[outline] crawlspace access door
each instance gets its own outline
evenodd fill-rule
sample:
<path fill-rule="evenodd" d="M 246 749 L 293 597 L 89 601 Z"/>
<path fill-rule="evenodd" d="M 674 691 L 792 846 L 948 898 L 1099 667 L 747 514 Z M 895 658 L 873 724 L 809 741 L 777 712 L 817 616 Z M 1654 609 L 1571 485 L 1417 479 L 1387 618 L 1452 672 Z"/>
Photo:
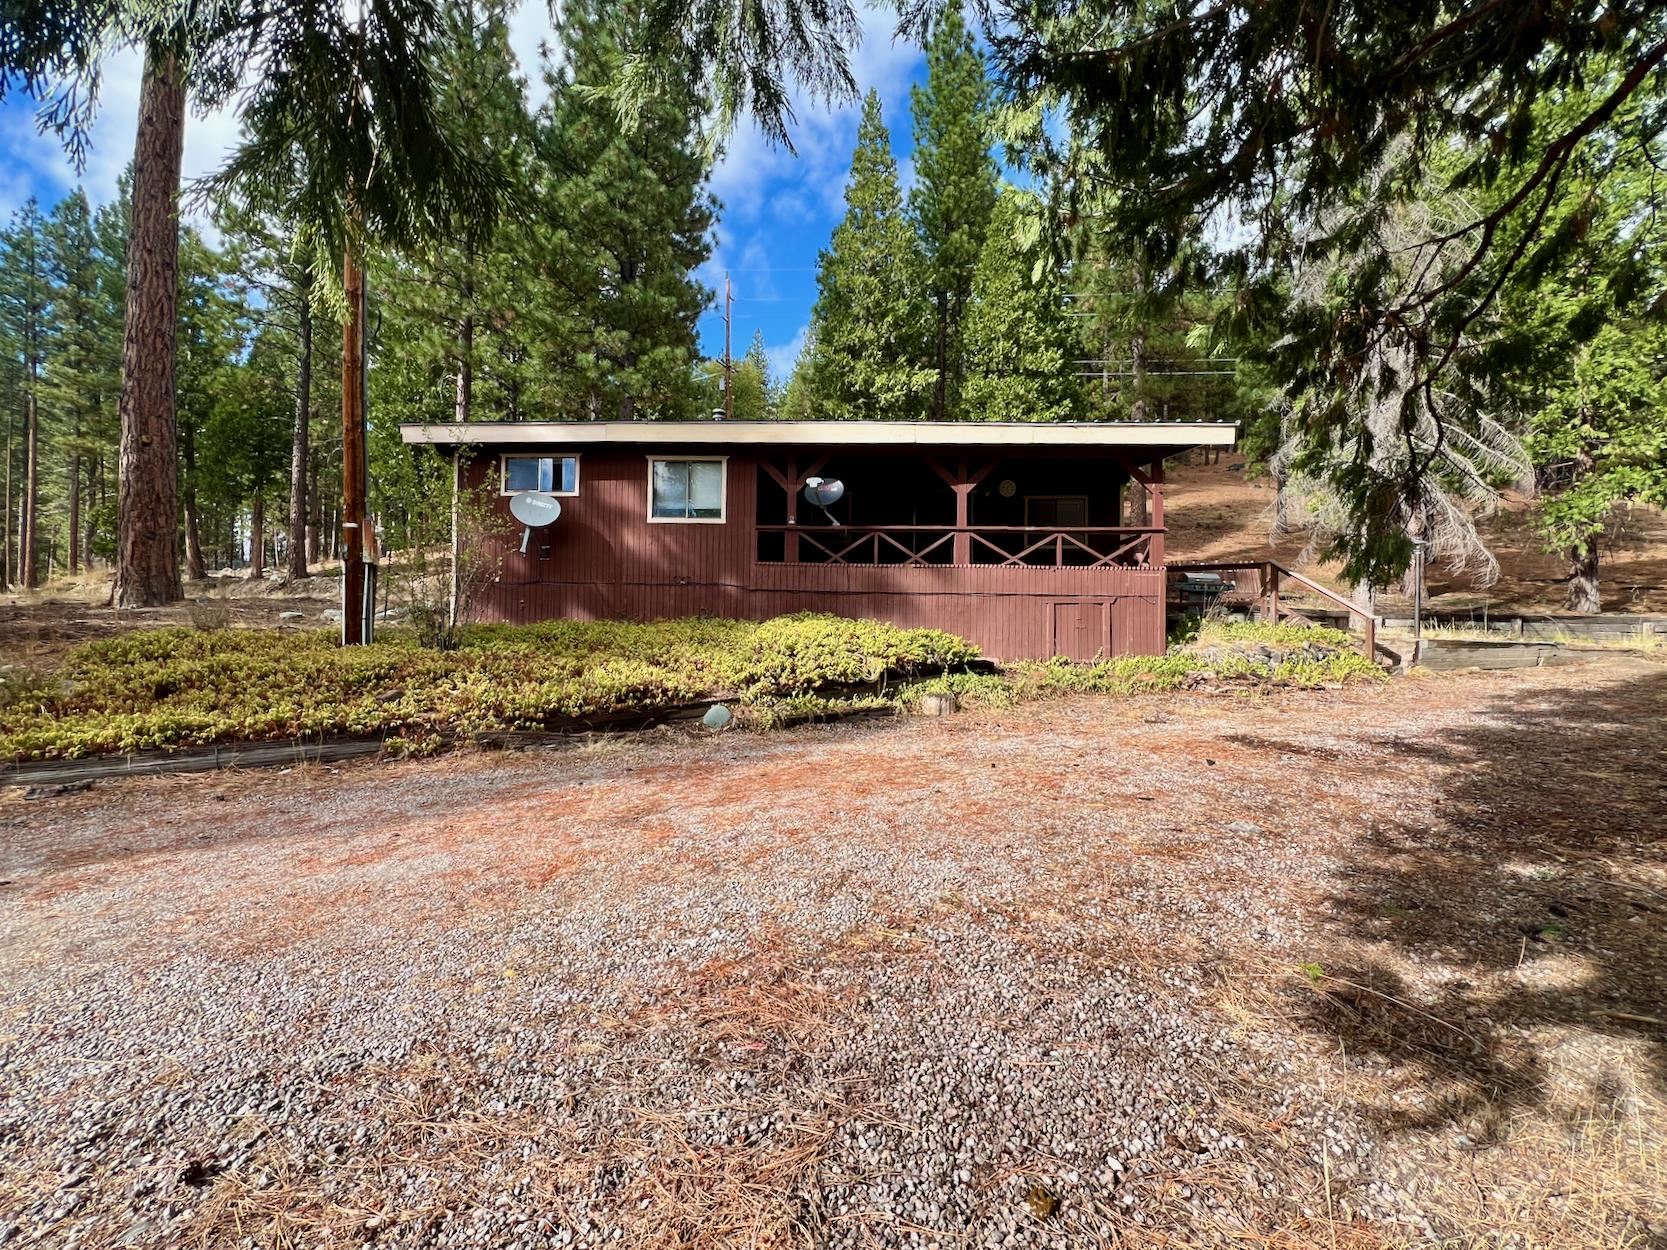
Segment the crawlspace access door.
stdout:
<path fill-rule="evenodd" d="M 1072 600 L 1052 602 L 1048 605 L 1051 617 L 1052 642 L 1053 654 L 1073 661 L 1086 662 L 1111 654 L 1110 615 L 1109 603 L 1102 601 Z"/>

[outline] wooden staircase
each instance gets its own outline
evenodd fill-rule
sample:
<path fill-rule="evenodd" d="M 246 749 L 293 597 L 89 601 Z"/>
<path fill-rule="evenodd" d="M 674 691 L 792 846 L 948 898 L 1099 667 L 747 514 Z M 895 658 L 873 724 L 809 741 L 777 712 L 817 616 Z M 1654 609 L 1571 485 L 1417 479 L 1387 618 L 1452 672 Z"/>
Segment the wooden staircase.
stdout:
<path fill-rule="evenodd" d="M 1359 636 L 1361 653 L 1378 664 L 1387 659 L 1396 664 L 1400 658 L 1376 643 L 1377 619 L 1340 594 L 1275 561 L 1244 561 L 1234 562 L 1169 563 L 1166 571 L 1184 577 L 1193 573 L 1239 574 L 1231 598 L 1236 602 L 1247 599 L 1246 583 L 1254 581 L 1254 588 L 1248 592 L 1249 607 L 1266 623 L 1285 621 L 1305 625 L 1330 624 L 1339 617 L 1347 618 L 1345 627 Z M 1309 599 L 1317 599 L 1325 606 L 1318 610 L 1307 604 Z M 1302 606 L 1293 605 L 1289 599 L 1299 596 L 1304 600 Z"/>

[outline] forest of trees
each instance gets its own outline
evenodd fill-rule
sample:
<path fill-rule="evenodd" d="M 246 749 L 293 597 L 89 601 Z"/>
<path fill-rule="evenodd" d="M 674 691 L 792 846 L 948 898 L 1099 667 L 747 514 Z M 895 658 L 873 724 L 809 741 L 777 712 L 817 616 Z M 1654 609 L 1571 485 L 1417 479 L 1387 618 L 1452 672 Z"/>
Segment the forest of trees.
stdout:
<path fill-rule="evenodd" d="M 710 412 L 710 380 L 700 369 L 695 320 L 711 298 L 693 273 L 709 257 L 716 204 L 704 189 L 710 163 L 700 148 L 701 105 L 691 88 L 660 95 L 636 129 L 620 128 L 607 101 L 592 93 L 616 72 L 622 28 L 603 4 L 565 5 L 560 35 L 565 54 L 546 65 L 550 105 L 529 113 L 501 4 L 455 7 L 437 52 L 440 106 L 464 121 L 468 141 L 502 150 L 515 171 L 520 203 L 487 234 L 371 251 L 372 502 L 392 544 L 404 543 L 411 520 L 449 488 L 437 465 L 398 442 L 400 421 L 685 418 Z M 340 329 L 327 274 L 314 265 L 301 225 L 247 197 L 215 189 L 204 202 L 210 233 L 185 225 L 179 237 L 176 388 L 180 549 L 188 579 L 231 565 L 258 575 L 278 561 L 292 577 L 334 554 L 340 502 Z M 31 202 L 0 235 L 0 394 L 6 395 L 5 585 L 31 585 L 113 559 L 129 181 L 96 213 L 79 190 L 45 212 Z M 737 415 L 764 416 L 762 344 L 735 371 Z"/>
<path fill-rule="evenodd" d="M 422 542 L 450 479 L 436 461 L 399 444 L 399 421 L 692 418 L 730 407 L 736 419 L 1240 420 L 1249 452 L 1273 470 L 1290 519 L 1320 529 L 1356 581 L 1381 584 L 1404 569 L 1414 540 L 1453 563 L 1478 562 L 1474 514 L 1498 488 L 1534 481 L 1545 542 L 1570 556 L 1570 606 L 1595 608 L 1604 533 L 1627 502 L 1667 503 L 1667 248 L 1657 204 L 1664 104 L 1660 18 L 1610 23 L 1598 44 L 1552 22 L 1524 37 L 1513 11 L 1462 30 L 1362 27 L 1355 66 L 1388 65 L 1367 94 L 1335 62 L 1294 63 L 1277 51 L 1307 39 L 1300 12 L 1283 4 L 1148 28 L 1138 13 L 1102 29 L 1085 10 L 1000 9 L 997 38 L 980 42 L 957 9 L 903 13 L 926 50 L 926 78 L 911 94 L 913 186 L 904 190 L 877 94 L 863 100 L 842 218 L 823 253 L 805 350 L 789 378 L 772 378 L 761 337 L 732 365 L 700 357 L 695 321 L 713 298 L 698 280 L 721 208 L 706 188 L 717 135 L 743 110 L 780 137 L 790 79 L 838 95 L 852 87 L 840 49 L 852 11 L 787 5 L 775 40 L 740 39 L 717 8 L 670 32 L 652 12 L 600 0 L 561 5 L 556 53 L 541 65 L 549 103 L 529 111 L 502 0 L 419 0 L 371 40 L 336 16 L 254 3 L 246 32 L 203 24 L 151 29 L 143 5 L 24 6 L 0 57 L 76 153 L 87 81 L 115 28 L 147 50 L 136 164 L 113 201 L 95 208 L 81 192 L 17 211 L 0 236 L 0 417 L 6 443 L 0 575 L 8 587 L 115 564 L 118 604 L 166 601 L 187 578 L 229 565 L 301 575 L 336 552 L 342 509 L 341 362 L 363 328 L 370 362 L 370 506 L 387 545 Z M 241 91 L 244 144 L 177 212 L 186 98 L 209 108 Z M 1351 84 L 1322 127 L 1269 108 L 1257 74 Z M 1058 49 L 1083 21 L 1143 74 L 1085 68 Z M 1234 109 L 1261 120 L 1268 143 L 1252 160 L 1235 156 Z M 241 88 L 221 60 L 260 47 L 274 70 Z M 344 300 L 344 265 L 371 275 L 363 327 Z M 1475 43 L 1458 62 L 1424 60 L 1455 38 Z M 1469 91 L 1462 117 L 1438 101 Z"/>

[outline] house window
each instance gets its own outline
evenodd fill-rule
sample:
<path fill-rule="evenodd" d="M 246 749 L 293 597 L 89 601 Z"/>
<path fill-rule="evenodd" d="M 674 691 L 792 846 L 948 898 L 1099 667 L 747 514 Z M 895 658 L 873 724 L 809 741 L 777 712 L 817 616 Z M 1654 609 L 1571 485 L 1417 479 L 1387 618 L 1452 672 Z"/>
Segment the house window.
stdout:
<path fill-rule="evenodd" d="M 722 458 L 691 459 L 649 458 L 649 502 L 648 519 L 652 522 L 723 522 L 725 513 L 726 477 L 726 461 Z"/>
<path fill-rule="evenodd" d="M 1088 512 L 1086 496 L 1044 496 L 1032 495 L 1025 497 L 1025 525 L 1029 527 L 1051 529 L 1062 529 L 1087 525 Z"/>
<path fill-rule="evenodd" d="M 572 496 L 578 494 L 578 456 L 548 456 L 506 455 L 502 457 L 501 493 L 506 495 L 535 490 L 556 495 Z"/>

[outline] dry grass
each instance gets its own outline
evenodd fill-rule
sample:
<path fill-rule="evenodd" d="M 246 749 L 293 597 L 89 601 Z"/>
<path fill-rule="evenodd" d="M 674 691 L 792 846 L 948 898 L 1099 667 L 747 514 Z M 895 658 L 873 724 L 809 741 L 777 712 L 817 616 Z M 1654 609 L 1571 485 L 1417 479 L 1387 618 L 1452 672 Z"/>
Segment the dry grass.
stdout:
<path fill-rule="evenodd" d="M 1211 1003 L 1246 1043 L 1282 1047 L 1293 1037 L 1318 1033 L 1340 1038 L 1334 1059 L 1339 1068 L 1338 1097 L 1364 1113 L 1384 1133 L 1385 1161 L 1415 1182 L 1415 1215 L 1427 1224 L 1432 1242 L 1445 1248 L 1508 1246 L 1576 1250 L 1648 1250 L 1667 1238 L 1667 1105 L 1636 1067 L 1620 1089 L 1613 1074 L 1584 1082 L 1549 1070 L 1529 1042 L 1502 1044 L 1472 1017 L 1448 1018 L 1388 988 L 1367 965 L 1348 970 L 1320 960 L 1295 968 L 1261 961 L 1239 960 L 1222 968 Z M 1279 1142 L 1281 1124 L 1266 1109 L 1283 1102 L 1285 1087 L 1266 1082 L 1240 1084 L 1235 1119 L 1246 1136 Z M 1271 1245 L 1321 1245 L 1376 1246 L 1381 1235 L 1352 1225 L 1327 1201 L 1328 1218 L 1291 1239 L 1292 1229 L 1265 1232 Z M 1317 1176 L 1297 1150 L 1256 1151 L 1261 1158 L 1281 1160 L 1280 1189 L 1313 1207 Z"/>

